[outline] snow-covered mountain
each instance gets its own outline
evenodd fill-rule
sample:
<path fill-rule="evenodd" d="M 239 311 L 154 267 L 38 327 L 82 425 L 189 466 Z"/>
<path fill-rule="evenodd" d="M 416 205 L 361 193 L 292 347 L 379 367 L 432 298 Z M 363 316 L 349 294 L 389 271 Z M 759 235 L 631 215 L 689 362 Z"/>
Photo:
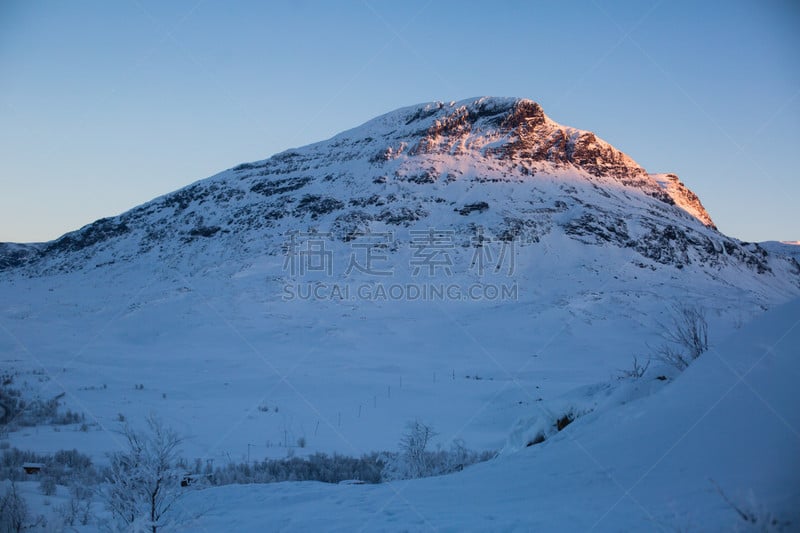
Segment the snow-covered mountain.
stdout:
<path fill-rule="evenodd" d="M 653 355 L 677 305 L 694 305 L 706 313 L 712 347 L 765 311 L 800 296 L 800 264 L 795 245 L 745 243 L 721 234 L 695 194 L 673 174 L 652 174 L 594 134 L 555 123 L 530 99 L 480 98 L 458 102 L 423 104 L 393 111 L 325 141 L 238 166 L 44 244 L 0 244 L 0 351 L 7 372 L 26 397 L 54 398 L 88 418 L 85 431 L 16 430 L 8 438 L 15 447 L 45 452 L 74 447 L 100 460 L 120 444 L 112 429 L 154 411 L 187 438 L 184 455 L 217 463 L 326 452 L 360 453 L 395 449 L 407 421 L 418 419 L 434 426 L 442 446 L 460 438 L 473 450 L 508 450 L 512 439 L 535 429 L 530 417 L 587 389 L 619 399 L 608 378 Z M 484 468 L 503 474 L 545 460 L 526 448 L 520 459 Z M 655 378 L 627 401 L 669 385 Z M 607 422 L 619 405 L 601 397 Z M 606 422 L 597 419 L 580 434 L 582 439 Z M 529 517 L 517 522 L 521 530 L 535 527 Z M 637 426 L 624 434 L 637 436 L 650 429 Z M 623 453 L 608 460 L 624 466 Z M 556 449 L 558 437 L 542 449 Z M 634 406 L 625 415 L 637 419 Z"/>
<path fill-rule="evenodd" d="M 42 273 L 108 266 L 117 262 L 186 260 L 200 269 L 221 260 L 250 260 L 264 254 L 279 254 L 288 230 L 330 231 L 335 240 L 346 241 L 363 232 L 393 231 L 400 242 L 408 238 L 406 228 L 432 227 L 456 231 L 458 244 L 470 245 L 480 228 L 484 238 L 515 240 L 523 246 L 566 238 L 585 243 L 632 250 L 631 259 L 643 268 L 696 266 L 713 270 L 738 265 L 768 277 L 788 267 L 776 264 L 760 246 L 736 241 L 719 233 L 698 198 L 673 174 L 649 174 L 633 160 L 592 133 L 560 125 L 548 118 L 538 104 L 525 99 L 483 98 L 458 102 L 417 105 L 391 112 L 323 142 L 282 153 L 263 161 L 243 164 L 111 218 L 100 220 L 49 243 L 30 245 L 3 244 L 0 248 L 0 269 Z"/>

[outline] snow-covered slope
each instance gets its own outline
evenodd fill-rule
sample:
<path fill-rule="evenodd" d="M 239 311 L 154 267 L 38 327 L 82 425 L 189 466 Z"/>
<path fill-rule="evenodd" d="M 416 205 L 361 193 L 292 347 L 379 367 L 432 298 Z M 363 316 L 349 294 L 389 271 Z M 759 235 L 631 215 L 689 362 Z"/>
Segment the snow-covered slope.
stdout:
<path fill-rule="evenodd" d="M 656 392 L 637 399 L 643 389 L 653 389 L 658 373 L 651 371 L 639 380 L 616 385 L 617 406 L 599 413 L 584 415 L 549 440 L 448 476 L 373 486 L 334 486 L 316 483 L 234 486 L 201 491 L 192 495 L 187 509 L 211 509 L 188 529 L 259 531 L 267 524 L 283 531 L 351 531 L 355 530 L 400 531 L 794 531 L 800 523 L 800 409 L 800 395 L 796 382 L 800 372 L 800 299 L 766 314 L 715 347 L 670 384 L 658 385 Z M 597 387 L 584 400 L 606 395 L 607 387 Z M 547 409 L 531 408 L 538 416 L 549 417 Z M 744 521 L 738 510 L 754 518 L 755 522 Z"/>
<path fill-rule="evenodd" d="M 766 242 L 760 243 L 761 247 L 768 251 L 770 253 L 776 255 L 780 255 L 795 259 L 796 260 L 800 260 L 800 242 L 796 241 L 790 242 L 768 241 Z"/>

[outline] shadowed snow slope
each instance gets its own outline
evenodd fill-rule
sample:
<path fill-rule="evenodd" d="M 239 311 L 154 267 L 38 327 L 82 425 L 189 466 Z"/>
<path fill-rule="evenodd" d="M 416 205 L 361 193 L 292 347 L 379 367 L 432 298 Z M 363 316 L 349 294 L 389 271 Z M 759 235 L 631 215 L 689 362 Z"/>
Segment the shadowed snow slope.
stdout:
<path fill-rule="evenodd" d="M 300 530 L 577 531 L 731 531 L 748 526 L 721 494 L 742 510 L 755 515 L 758 528 L 775 519 L 792 531 L 800 522 L 797 504 L 800 498 L 800 393 L 797 384 L 800 374 L 800 299 L 767 313 L 700 358 L 678 378 L 655 393 L 594 416 L 580 418 L 548 441 L 448 476 L 374 486 L 332 486 L 316 483 L 234 486 L 201 491 L 191 496 L 190 507 L 211 509 L 192 528 L 248 530 Z"/>

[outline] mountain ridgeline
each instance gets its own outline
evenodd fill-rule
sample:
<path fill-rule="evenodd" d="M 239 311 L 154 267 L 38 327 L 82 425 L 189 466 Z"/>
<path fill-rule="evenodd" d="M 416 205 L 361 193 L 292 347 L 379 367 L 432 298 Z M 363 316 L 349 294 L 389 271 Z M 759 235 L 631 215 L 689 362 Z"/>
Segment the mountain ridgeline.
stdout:
<path fill-rule="evenodd" d="M 744 243 L 720 233 L 697 197 L 674 174 L 650 174 L 632 159 L 592 133 L 556 124 L 534 101 L 512 98 L 477 98 L 459 102 L 422 104 L 393 111 L 322 142 L 284 152 L 265 160 L 240 165 L 156 199 L 120 215 L 95 222 L 50 242 L 33 244 L 0 244 L 0 269 L 33 275 L 106 267 L 119 262 L 188 260 L 199 269 L 223 259 L 238 260 L 280 254 L 285 233 L 291 230 L 329 231 L 332 239 L 345 242 L 364 232 L 393 231 L 401 241 L 411 228 L 452 229 L 460 246 L 473 246 L 476 230 L 494 239 L 517 242 L 521 247 L 577 241 L 589 247 L 628 249 L 630 261 L 646 269 L 696 267 L 710 271 L 729 267 L 746 270 L 757 276 L 774 276 L 776 268 L 791 277 L 796 286 L 800 267 L 792 258 L 774 257 L 757 244 Z"/>

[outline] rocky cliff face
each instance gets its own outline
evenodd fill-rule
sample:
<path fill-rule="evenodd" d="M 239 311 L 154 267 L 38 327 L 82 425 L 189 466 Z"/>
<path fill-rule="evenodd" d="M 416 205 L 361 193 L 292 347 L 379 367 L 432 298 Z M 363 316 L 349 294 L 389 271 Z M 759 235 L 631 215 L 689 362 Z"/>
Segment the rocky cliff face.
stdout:
<path fill-rule="evenodd" d="M 679 180 L 678 176 L 671 174 L 650 174 L 670 197 L 676 205 L 699 220 L 707 226 L 716 229 L 715 225 L 696 194 L 690 190 Z"/>
<path fill-rule="evenodd" d="M 475 234 L 532 247 L 546 239 L 551 247 L 565 240 L 626 250 L 635 264 L 652 270 L 664 265 L 680 269 L 690 265 L 713 269 L 735 266 L 760 275 L 772 275 L 775 266 L 765 249 L 720 235 L 697 197 L 672 174 L 650 175 L 632 159 L 590 132 L 560 125 L 548 118 L 539 104 L 523 98 L 479 98 L 459 102 L 423 104 L 394 111 L 320 143 L 284 152 L 262 161 L 242 164 L 112 218 L 100 220 L 49 243 L 34 245 L 4 245 L 0 250 L 0 269 L 36 274 L 107 266 L 120 261 L 174 261 L 180 258 L 199 266 L 224 259 L 239 260 L 280 253 L 285 234 L 294 229 L 326 232 L 343 243 L 364 232 L 393 231 L 400 243 L 412 228 L 434 227 L 452 230 L 463 247 L 475 246 Z"/>

